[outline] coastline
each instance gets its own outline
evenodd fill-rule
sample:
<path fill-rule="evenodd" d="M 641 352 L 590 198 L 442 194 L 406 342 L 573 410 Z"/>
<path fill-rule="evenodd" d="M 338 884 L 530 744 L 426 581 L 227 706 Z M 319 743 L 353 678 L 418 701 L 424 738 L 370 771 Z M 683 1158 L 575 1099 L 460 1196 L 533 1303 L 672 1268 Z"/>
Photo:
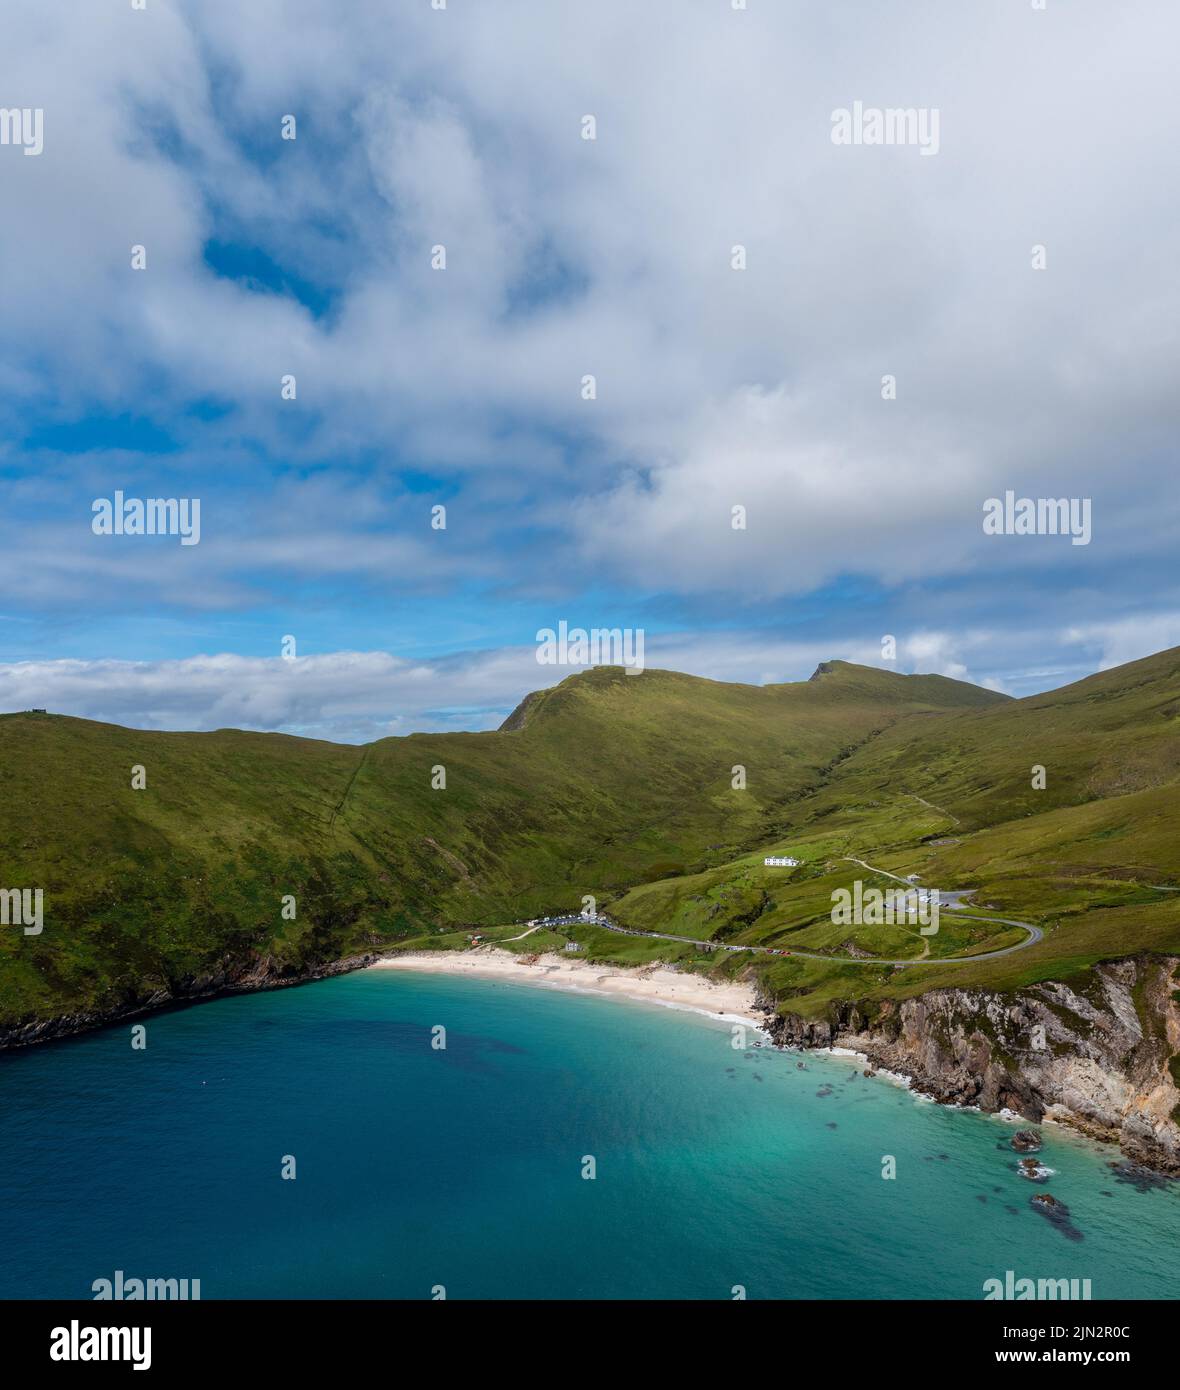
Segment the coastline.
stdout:
<path fill-rule="evenodd" d="M 398 969 L 515 983 L 670 1007 L 753 1028 L 779 1050 L 805 1057 L 808 1053 L 854 1062 L 879 1081 L 908 1093 L 916 1103 L 936 1104 L 945 1109 L 975 1113 L 996 1123 L 1003 1130 L 1033 1123 L 1058 1131 L 1059 1136 L 1098 1153 L 1109 1165 L 1111 1157 L 1128 1158 L 1115 1141 L 1096 1137 L 1049 1114 L 1036 1121 L 1004 1106 L 994 1112 L 969 1101 L 943 1098 L 929 1078 L 885 1066 L 858 1047 L 834 1043 L 783 1041 L 771 1032 L 769 1011 L 759 1003 L 755 987 L 735 982 L 723 984 L 656 964 L 637 968 L 603 966 L 551 953 L 525 959 L 492 946 L 464 952 L 411 952 L 376 959 L 362 969 Z"/>
<path fill-rule="evenodd" d="M 915 1101 L 979 1113 L 1003 1127 L 1031 1123 L 1050 1126 L 1099 1151 L 1163 1175 L 1174 1175 L 1174 1168 L 1151 1151 L 1130 1149 L 1117 1135 L 1098 1133 L 1060 1113 L 1026 1114 L 1005 1105 L 993 1107 L 979 1104 L 977 1097 L 954 1094 L 923 1068 L 905 1069 L 897 1065 L 901 1058 L 882 1056 L 869 1037 L 819 1039 L 788 1037 L 753 985 L 733 981 L 722 983 L 655 963 L 637 968 L 600 965 L 552 953 L 523 957 L 489 946 L 461 952 L 409 952 L 379 958 L 361 968 L 406 970 L 529 985 L 669 1007 L 752 1028 L 778 1049 L 804 1054 L 811 1052 L 856 1062 L 875 1078 L 909 1093 Z"/>
<path fill-rule="evenodd" d="M 466 976 L 524 984 L 646 1003 L 694 1012 L 725 1021 L 743 1024 L 765 1034 L 767 1030 L 767 1011 L 760 1003 L 754 986 L 736 982 L 722 983 L 657 964 L 633 968 L 601 965 L 552 953 L 523 957 L 490 946 L 462 952 L 407 952 L 380 958 L 365 969 L 396 969 Z"/>

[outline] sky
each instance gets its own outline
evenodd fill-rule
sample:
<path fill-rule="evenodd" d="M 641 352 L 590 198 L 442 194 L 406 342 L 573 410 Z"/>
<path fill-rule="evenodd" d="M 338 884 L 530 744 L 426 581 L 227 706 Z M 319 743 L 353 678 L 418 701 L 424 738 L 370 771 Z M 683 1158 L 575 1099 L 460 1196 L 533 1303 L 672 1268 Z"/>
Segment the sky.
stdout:
<path fill-rule="evenodd" d="M 827 658 L 952 676 L 1023 696 L 1180 643 L 1177 488 L 1180 96 L 1174 73 L 1180 16 L 1172 0 L 890 0 L 745 0 L 495 0 L 206 1 L 40 0 L 7 6 L 0 58 L 0 111 L 42 112 L 41 150 L 0 132 L 0 710 L 37 707 L 145 728 L 265 728 L 351 742 L 427 729 L 493 729 L 525 694 L 571 673 L 538 663 L 538 632 L 560 623 L 643 632 L 646 664 L 754 684 L 805 678 Z M 94 502 L 123 497 L 200 499 L 200 537 L 95 534 Z M 985 533 L 985 504 L 1010 490 L 1016 497 L 1089 499 L 1091 536 Z M 857 104 L 937 113 L 938 145 L 834 143 L 834 113 Z"/>

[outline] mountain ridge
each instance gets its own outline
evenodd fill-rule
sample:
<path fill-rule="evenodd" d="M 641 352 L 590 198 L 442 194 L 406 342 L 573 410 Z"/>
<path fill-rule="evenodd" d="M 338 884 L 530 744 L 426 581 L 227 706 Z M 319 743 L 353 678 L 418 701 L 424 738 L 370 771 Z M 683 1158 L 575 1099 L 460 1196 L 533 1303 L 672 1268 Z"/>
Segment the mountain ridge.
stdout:
<path fill-rule="evenodd" d="M 634 677 L 618 667 L 590 668 L 525 698 L 497 732 L 405 735 L 356 746 L 270 733 L 145 731 L 58 715 L 19 713 L 0 717 L 0 769 L 13 813 L 0 826 L 4 887 L 43 887 L 47 904 L 43 934 L 0 931 L 0 1025 L 13 1037 L 59 1018 L 105 1018 L 241 982 L 279 984 L 407 944 L 460 945 L 472 927 L 487 932 L 550 909 L 579 907 L 587 894 L 644 924 L 688 915 L 701 942 L 718 933 L 758 942 L 827 940 L 825 903 L 848 852 L 918 864 L 1032 918 L 1074 914 L 1078 950 L 1052 925 L 1042 949 L 968 968 L 984 982 L 1111 957 L 1118 948 L 1180 948 L 1168 905 L 1141 885 L 1145 875 L 1180 883 L 1167 785 L 1180 776 L 1180 724 L 1161 712 L 1180 699 L 1180 648 L 1066 686 L 1067 698 L 1007 696 L 946 678 L 827 661 L 811 680 L 760 687 L 655 670 Z M 760 970 L 768 991 L 814 1014 L 842 996 L 905 997 L 917 988 L 912 979 L 778 961 Z M 813 844 L 817 858 L 789 881 L 760 869 L 761 854 L 794 839 Z M 584 944 L 593 957 L 635 962 L 652 944 L 589 931 Z M 1035 752 L 1048 748 L 1049 790 L 1025 791 Z M 687 969 L 720 969 L 703 948 L 670 951 Z M 131 788 L 134 766 L 145 768 L 146 788 Z M 867 941 L 869 955 L 897 949 Z"/>

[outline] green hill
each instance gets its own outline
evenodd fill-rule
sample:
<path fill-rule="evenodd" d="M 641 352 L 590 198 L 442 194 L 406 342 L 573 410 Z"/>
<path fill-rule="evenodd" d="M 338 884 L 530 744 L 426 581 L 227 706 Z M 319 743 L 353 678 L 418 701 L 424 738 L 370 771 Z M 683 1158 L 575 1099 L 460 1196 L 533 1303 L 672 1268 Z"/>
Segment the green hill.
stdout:
<path fill-rule="evenodd" d="M 576 928 L 594 958 L 639 961 L 663 956 L 702 970 L 756 969 L 800 1013 L 822 1011 L 833 998 L 897 997 L 945 983 L 1020 983 L 1133 950 L 1180 948 L 1180 893 L 1180 850 L 1174 794 L 1180 775 L 1180 651 L 1171 651 L 1023 701 L 937 676 L 904 676 L 836 661 L 822 664 L 810 681 L 754 688 L 665 672 L 597 668 L 527 697 L 497 733 L 408 736 L 356 748 L 269 734 L 143 732 L 41 713 L 0 716 L 0 765 L 9 811 L 0 828 L 0 887 L 45 889 L 44 932 L 0 931 L 0 1024 L 118 1011 L 247 979 L 297 976 L 354 953 L 404 944 L 451 946 L 464 925 L 494 930 L 547 909 L 578 909 L 587 893 L 629 925 L 690 938 L 682 944 Z M 866 874 L 845 855 L 950 888 L 974 888 L 977 902 L 1045 927 L 1044 941 L 1014 955 L 968 964 L 950 959 L 1010 944 L 1021 931 L 949 916 L 937 938 L 922 940 L 893 928 L 842 930 L 830 922 L 831 890 Z M 855 957 L 852 961 L 763 956 L 722 959 L 706 947 L 716 940 Z M 796 854 L 803 866 L 786 872 L 762 865 L 772 848 Z M 910 959 L 921 952 L 925 965 L 899 970 L 870 957 Z M 145 768 L 146 788 L 132 789 L 134 765 Z M 1045 767 L 1045 789 L 1032 788 L 1033 766 Z M 281 915 L 285 896 L 296 901 L 294 921 Z"/>
<path fill-rule="evenodd" d="M 843 666 L 822 681 L 762 688 L 712 682 L 658 670 L 628 677 L 618 668 L 597 668 L 529 698 L 499 732 L 391 738 L 360 748 L 267 734 L 145 732 L 35 712 L 0 716 L 0 765 L 9 811 L 0 830 L 1 886 L 45 890 L 45 930 L 32 937 L 11 926 L 0 933 L 0 1022 L 120 1008 L 156 994 L 176 995 L 258 970 L 298 973 L 348 954 L 457 925 L 502 923 L 542 909 L 580 906 L 584 893 L 599 895 L 731 854 L 771 833 L 785 806 L 822 781 L 831 767 L 899 720 L 972 701 L 986 707 L 998 697 L 937 677 L 913 678 Z M 731 786 L 737 764 L 746 767 L 747 790 Z M 280 915 L 285 895 L 295 898 L 295 920 Z M 134 766 L 145 768 L 146 787 L 132 789 Z"/>
<path fill-rule="evenodd" d="M 636 887 L 613 909 L 624 922 L 647 929 L 662 921 L 666 930 L 727 941 L 848 955 L 847 936 L 830 923 L 831 891 L 867 875 L 845 855 L 944 889 L 973 889 L 973 903 L 1044 928 L 1044 940 L 1018 953 L 973 964 L 925 964 L 918 969 L 789 958 L 764 964 L 766 983 L 798 1013 L 821 1013 L 833 999 L 894 999 L 949 985 L 1009 987 L 1071 974 L 1100 960 L 1136 952 L 1180 949 L 1180 894 L 1162 891 L 1180 885 L 1180 649 L 1173 649 L 1039 696 L 900 721 L 854 750 L 815 791 L 791 803 L 783 816 L 773 848 L 803 858 L 803 867 L 788 874 L 762 868 L 760 855 L 738 858 L 701 876 Z M 851 944 L 868 955 L 912 960 L 924 949 L 931 958 L 994 950 L 1020 940 L 1020 931 L 944 915 L 942 929 L 927 947 L 903 928 L 862 929 Z"/>

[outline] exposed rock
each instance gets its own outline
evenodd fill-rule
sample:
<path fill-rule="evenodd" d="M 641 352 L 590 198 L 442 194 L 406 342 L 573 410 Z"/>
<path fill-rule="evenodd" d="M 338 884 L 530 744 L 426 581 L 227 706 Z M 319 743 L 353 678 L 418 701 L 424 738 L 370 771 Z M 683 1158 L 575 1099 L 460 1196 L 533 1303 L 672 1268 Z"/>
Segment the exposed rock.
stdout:
<path fill-rule="evenodd" d="M 866 1055 L 875 1067 L 909 1075 L 919 1091 L 941 1102 L 976 1106 L 991 1113 L 1006 1108 L 1033 1122 L 1052 1120 L 1119 1147 L 1128 1159 L 1165 1173 L 1180 1175 L 1180 1096 L 1168 1063 L 1180 1050 L 1180 1008 L 1173 996 L 1173 975 L 1180 958 L 1142 955 L 1096 965 L 1078 988 L 1051 980 L 1010 992 L 946 989 L 879 1006 L 872 1017 L 857 1003 L 834 1004 L 827 1018 L 805 1019 L 789 1014 L 773 1015 L 768 1024 L 777 1043 L 797 1047 L 848 1047 Z"/>
<path fill-rule="evenodd" d="M 1010 1142 L 1012 1150 L 1023 1153 L 1036 1153 L 1042 1148 L 1042 1141 L 1039 1133 L 1030 1129 L 1023 1129 L 1014 1133 Z"/>
<path fill-rule="evenodd" d="M 1019 1161 L 1017 1167 L 1021 1176 L 1031 1181 L 1043 1181 L 1051 1175 L 1052 1170 L 1042 1164 L 1034 1157 L 1027 1157 Z"/>

